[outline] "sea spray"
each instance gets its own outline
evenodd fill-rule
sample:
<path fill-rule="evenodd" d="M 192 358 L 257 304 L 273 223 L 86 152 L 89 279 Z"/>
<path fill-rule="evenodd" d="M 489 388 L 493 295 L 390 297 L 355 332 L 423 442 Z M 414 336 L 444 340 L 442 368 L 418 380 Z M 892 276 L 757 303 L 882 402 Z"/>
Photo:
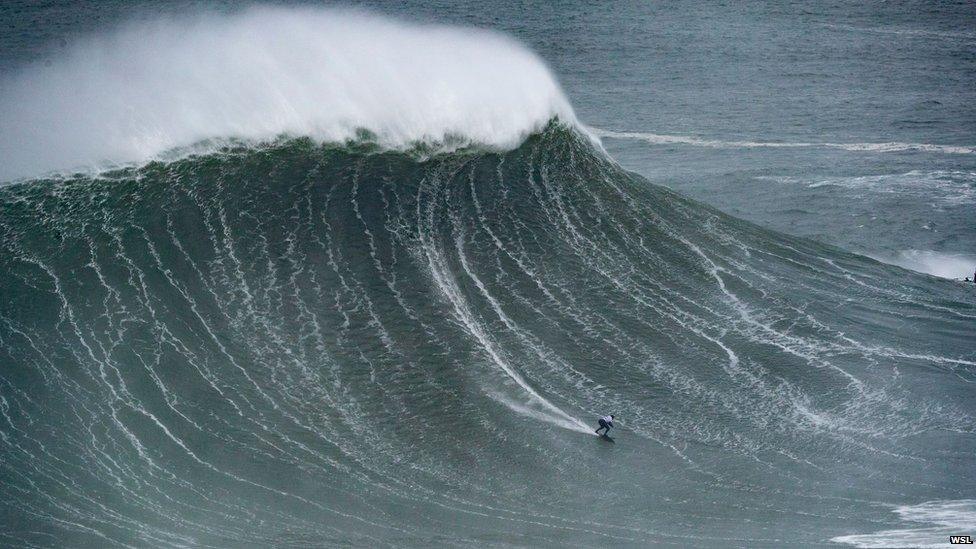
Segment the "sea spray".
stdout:
<path fill-rule="evenodd" d="M 506 35 L 484 30 L 404 23 L 369 14 L 333 9 L 254 7 L 232 15 L 201 14 L 132 25 L 75 43 L 64 56 L 22 70 L 0 83 L 0 180 L 50 171 L 147 160 L 171 149 L 214 139 L 270 140 L 286 133 L 339 142 L 359 137 L 365 131 L 386 148 L 407 148 L 422 143 L 472 143 L 509 150 L 554 118 L 574 124 L 573 111 L 548 67 L 533 53 Z"/>

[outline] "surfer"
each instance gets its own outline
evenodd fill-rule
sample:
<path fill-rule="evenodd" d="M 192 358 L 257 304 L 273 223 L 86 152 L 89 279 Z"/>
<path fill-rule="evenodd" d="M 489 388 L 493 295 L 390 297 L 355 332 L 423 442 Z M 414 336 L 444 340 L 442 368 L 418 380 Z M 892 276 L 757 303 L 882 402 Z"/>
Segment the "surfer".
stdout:
<path fill-rule="evenodd" d="M 610 415 L 599 418 L 599 428 L 594 431 L 598 434 L 602 434 L 600 432 L 603 428 L 606 431 L 601 435 L 607 436 L 610 430 L 613 426 L 614 415 Z"/>

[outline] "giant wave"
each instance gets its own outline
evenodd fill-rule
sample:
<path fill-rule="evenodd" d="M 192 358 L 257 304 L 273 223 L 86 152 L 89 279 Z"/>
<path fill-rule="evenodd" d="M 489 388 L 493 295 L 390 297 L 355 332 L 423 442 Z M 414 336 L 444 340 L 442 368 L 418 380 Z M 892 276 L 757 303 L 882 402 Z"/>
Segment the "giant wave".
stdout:
<path fill-rule="evenodd" d="M 573 124 L 558 87 L 544 70 L 540 91 L 510 96 L 520 115 L 494 122 L 492 105 L 459 103 L 445 124 L 412 126 L 399 110 L 383 110 L 372 127 L 359 117 L 335 135 L 282 126 L 247 136 L 214 122 L 212 134 L 173 131 L 144 157 L 203 138 L 238 138 L 198 153 L 91 174 L 36 178 L 0 188 L 0 528 L 3 543 L 30 546 L 392 546 L 579 545 L 782 546 L 786 526 L 791 543 L 823 544 L 901 528 L 890 508 L 970 497 L 973 486 L 975 356 L 971 345 L 976 308 L 968 287 L 907 272 L 815 242 L 779 235 L 717 212 L 622 170 Z M 379 140 L 442 138 L 462 127 L 475 147 L 417 155 Z M 513 51 L 542 71 L 535 58 L 497 36 L 441 29 L 429 44 L 462 36 L 476 49 Z M 623 418 L 616 446 L 587 432 L 593 417 L 610 411 Z M 298 10 L 269 12 L 282 21 L 358 17 Z M 256 102 L 253 111 L 231 102 L 226 120 L 256 120 L 267 103 Z M 413 113 L 424 113 L 430 97 L 394 96 L 389 100 Z M 260 11 L 217 21 L 214 42 L 241 23 Z M 65 162 L 112 158 L 97 137 L 91 149 Z M 47 159 L 17 169 L 56 169 Z M 194 120 L 202 111 L 161 112 Z M 354 128 L 364 128 L 380 138 L 357 139 Z"/>

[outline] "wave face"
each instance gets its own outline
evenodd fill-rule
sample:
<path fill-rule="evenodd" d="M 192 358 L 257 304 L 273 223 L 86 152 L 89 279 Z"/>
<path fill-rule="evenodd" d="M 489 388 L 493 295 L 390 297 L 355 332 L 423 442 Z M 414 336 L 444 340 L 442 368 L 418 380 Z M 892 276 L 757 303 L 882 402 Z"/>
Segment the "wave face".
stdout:
<path fill-rule="evenodd" d="M 914 274 L 805 240 L 776 235 L 716 212 L 621 170 L 575 131 L 555 122 L 512 151 L 468 150 L 422 158 L 363 145 L 339 147 L 296 138 L 89 176 L 41 180 L 0 188 L 0 482 L 0 531 L 6 543 L 59 546 L 560 545 L 782 546 L 783 535 L 800 544 L 902 527 L 883 504 L 912 505 L 934 500 L 962 500 L 974 490 L 976 356 L 971 343 L 976 312 L 971 287 Z M 589 434 L 596 416 L 612 412 L 622 418 L 615 446 Z"/>
<path fill-rule="evenodd" d="M 48 65 L 28 68 L 0 82 L 0 180 L 55 171 L 98 168 L 115 163 L 142 162 L 176 149 L 229 138 L 266 142 L 283 134 L 336 142 L 360 138 L 364 131 L 385 147 L 403 149 L 420 143 L 451 147 L 472 143 L 507 149 L 513 148 L 555 116 L 570 124 L 575 117 L 554 77 L 537 56 L 507 36 L 486 31 L 404 23 L 366 14 L 331 9 L 252 8 L 234 15 L 199 15 L 124 26 L 114 33 L 87 39 Z"/>

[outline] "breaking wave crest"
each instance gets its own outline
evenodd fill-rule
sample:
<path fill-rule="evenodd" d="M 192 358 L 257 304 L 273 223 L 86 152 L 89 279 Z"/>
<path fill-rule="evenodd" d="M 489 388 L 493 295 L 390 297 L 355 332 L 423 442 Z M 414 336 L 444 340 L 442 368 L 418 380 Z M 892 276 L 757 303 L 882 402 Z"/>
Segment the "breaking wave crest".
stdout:
<path fill-rule="evenodd" d="M 373 15 L 330 9 L 260 7 L 229 15 L 201 15 L 125 26 L 114 33 L 83 40 L 47 66 L 30 66 L 0 84 L 0 180 L 51 171 L 147 160 L 175 148 L 229 138 L 263 141 L 285 134 L 338 142 L 365 137 L 389 148 L 409 148 L 419 143 L 453 147 L 472 143 L 510 150 L 554 118 L 573 125 L 575 116 L 553 75 L 537 56 L 507 36 L 486 31 L 398 22 Z"/>

